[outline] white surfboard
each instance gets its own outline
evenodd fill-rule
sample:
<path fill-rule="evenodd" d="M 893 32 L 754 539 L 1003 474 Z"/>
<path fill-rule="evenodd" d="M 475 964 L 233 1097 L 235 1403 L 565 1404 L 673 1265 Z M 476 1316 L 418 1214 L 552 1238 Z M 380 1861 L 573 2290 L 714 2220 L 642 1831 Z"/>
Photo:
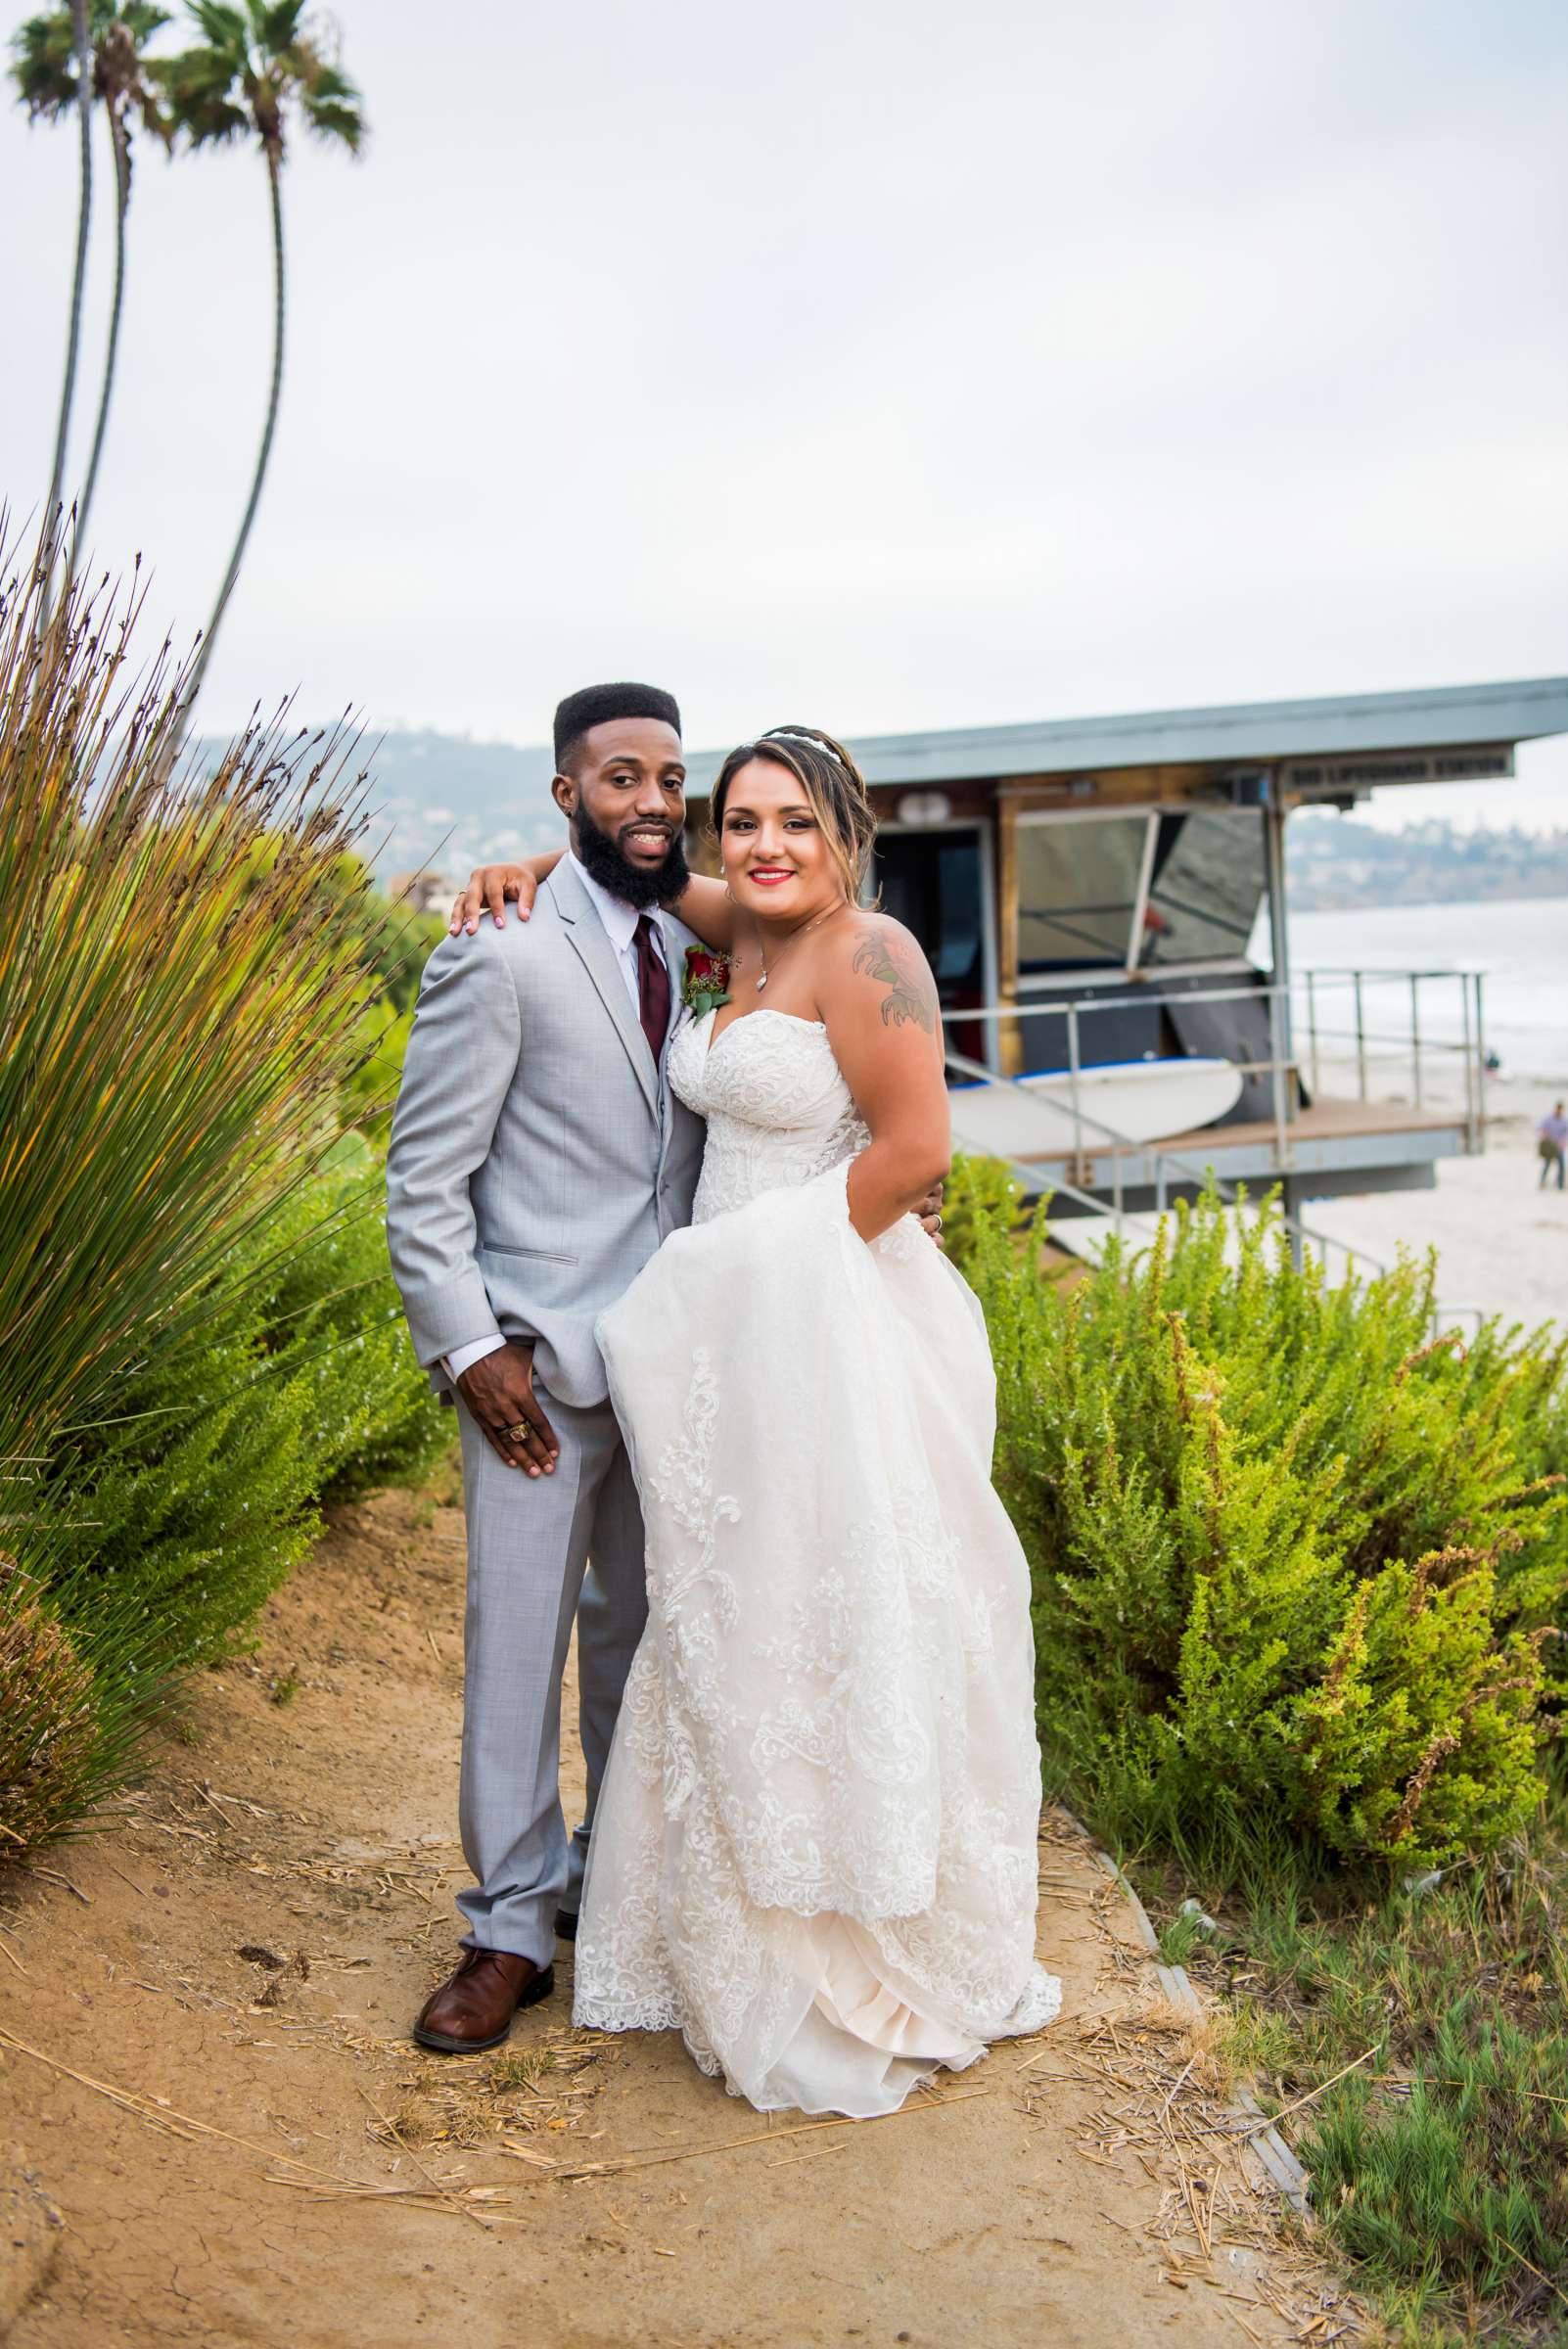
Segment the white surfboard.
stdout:
<path fill-rule="evenodd" d="M 1143 1143 L 1201 1128 L 1229 1111 L 1241 1096 L 1242 1073 L 1225 1059 L 1190 1058 L 1108 1064 L 1080 1071 L 1076 1093 L 1084 1123 L 1076 1124 L 1071 1113 L 1073 1079 L 1065 1072 L 956 1086 L 949 1094 L 954 1145 L 972 1152 L 1026 1158 L 1083 1152 L 1092 1155 L 1115 1147 L 1103 1128 L 1127 1142 Z"/>

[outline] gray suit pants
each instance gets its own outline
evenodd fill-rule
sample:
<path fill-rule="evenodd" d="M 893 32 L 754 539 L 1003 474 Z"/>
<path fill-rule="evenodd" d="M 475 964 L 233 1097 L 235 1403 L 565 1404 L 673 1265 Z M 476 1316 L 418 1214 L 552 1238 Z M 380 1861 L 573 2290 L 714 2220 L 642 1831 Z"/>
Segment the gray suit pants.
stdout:
<path fill-rule="evenodd" d="M 630 1468 L 612 1405 L 573 1406 L 535 1388 L 562 1449 L 553 1475 L 531 1478 L 503 1464 L 459 1398 L 468 1537 L 464 1720 L 460 1790 L 460 1829 L 465 1857 L 477 1882 L 457 1903 L 468 1921 L 467 1945 L 512 1952 L 545 1966 L 554 1953 L 554 1911 L 578 1907 L 593 1814 L 626 1677 L 647 1616 L 642 1518 Z M 586 1816 L 567 1843 L 558 1782 L 562 1678 L 575 1616 L 577 1624 L 580 1731 L 587 1771 Z"/>

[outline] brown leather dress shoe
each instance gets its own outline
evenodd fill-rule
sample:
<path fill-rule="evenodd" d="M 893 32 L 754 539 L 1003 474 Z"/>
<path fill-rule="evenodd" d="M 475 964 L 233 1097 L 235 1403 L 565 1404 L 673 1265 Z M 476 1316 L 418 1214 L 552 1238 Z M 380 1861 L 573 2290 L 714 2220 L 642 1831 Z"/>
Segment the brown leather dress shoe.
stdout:
<path fill-rule="evenodd" d="M 554 1986 L 552 1965 L 540 1969 L 533 1961 L 511 1953 L 469 1948 L 448 1979 L 431 1996 L 412 2027 L 413 2038 L 422 2046 L 444 2052 L 478 2052 L 507 2039 L 515 2013 L 551 1996 Z"/>

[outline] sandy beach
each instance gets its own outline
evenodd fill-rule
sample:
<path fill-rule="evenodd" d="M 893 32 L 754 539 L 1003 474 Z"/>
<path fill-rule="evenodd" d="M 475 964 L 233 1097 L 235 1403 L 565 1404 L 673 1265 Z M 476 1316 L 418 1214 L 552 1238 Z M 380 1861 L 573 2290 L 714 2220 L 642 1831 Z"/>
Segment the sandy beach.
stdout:
<path fill-rule="evenodd" d="M 1309 1226 L 1380 1262 L 1392 1262 L 1402 1245 L 1419 1254 L 1433 1246 L 1439 1250 L 1439 1297 L 1446 1313 L 1473 1308 L 1533 1325 L 1548 1317 L 1568 1321 L 1568 1192 L 1540 1188 L 1535 1126 L 1558 1095 L 1538 1082 L 1491 1080 L 1487 1084 L 1484 1147 L 1477 1155 L 1439 1162 L 1435 1188 L 1314 1200 L 1303 1215 Z"/>

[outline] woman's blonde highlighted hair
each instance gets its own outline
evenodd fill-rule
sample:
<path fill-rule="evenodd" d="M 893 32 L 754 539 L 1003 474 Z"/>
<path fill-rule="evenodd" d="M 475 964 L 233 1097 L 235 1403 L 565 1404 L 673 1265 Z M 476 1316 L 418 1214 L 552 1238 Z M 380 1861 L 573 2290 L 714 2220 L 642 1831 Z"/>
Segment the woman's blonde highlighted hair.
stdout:
<path fill-rule="evenodd" d="M 715 785 L 711 805 L 715 838 L 721 834 L 726 801 L 735 775 L 753 760 L 767 760 L 794 773 L 821 829 L 851 903 L 858 903 L 869 872 L 877 828 L 864 778 L 845 747 L 823 731 L 803 725 L 781 726 L 738 746 L 726 757 Z"/>

